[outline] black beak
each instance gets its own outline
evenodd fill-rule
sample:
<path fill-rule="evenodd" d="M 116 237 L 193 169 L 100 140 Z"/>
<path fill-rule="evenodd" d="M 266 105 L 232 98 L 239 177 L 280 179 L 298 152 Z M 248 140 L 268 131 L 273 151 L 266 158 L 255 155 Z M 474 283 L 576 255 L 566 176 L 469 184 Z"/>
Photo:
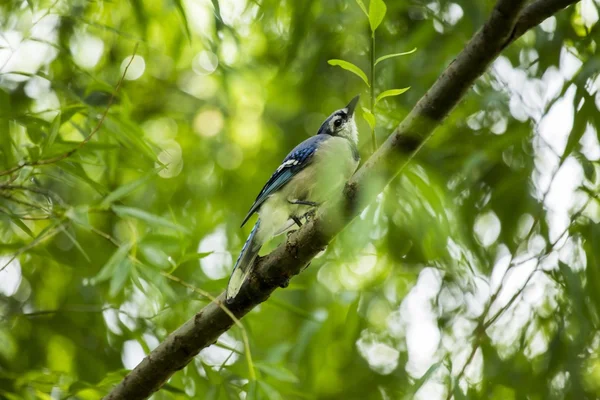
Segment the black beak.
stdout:
<path fill-rule="evenodd" d="M 349 116 L 352 116 L 354 112 L 360 97 L 359 94 L 352 99 L 346 107 Z"/>

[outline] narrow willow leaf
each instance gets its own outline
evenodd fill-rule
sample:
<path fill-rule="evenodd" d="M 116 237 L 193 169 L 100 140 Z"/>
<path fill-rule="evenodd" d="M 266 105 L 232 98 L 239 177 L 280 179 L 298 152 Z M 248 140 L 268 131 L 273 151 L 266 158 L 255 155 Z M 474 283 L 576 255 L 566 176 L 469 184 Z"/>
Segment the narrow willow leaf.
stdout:
<path fill-rule="evenodd" d="M 370 0 L 369 9 L 369 20 L 372 33 L 374 33 L 383 20 L 387 11 L 387 8 L 383 0 Z"/>
<path fill-rule="evenodd" d="M 331 65 L 335 66 L 339 66 L 344 69 L 353 73 L 361 78 L 365 82 L 367 86 L 371 87 L 370 86 L 368 79 L 365 73 L 357 66 L 349 62 L 343 60 L 337 59 L 331 59 L 327 61 Z"/>
<path fill-rule="evenodd" d="M 127 259 L 123 259 L 118 265 L 113 275 L 110 283 L 109 292 L 109 296 L 112 297 L 116 296 L 123 287 L 127 279 L 130 275 L 132 268 L 132 263 Z"/>
<path fill-rule="evenodd" d="M 379 94 L 376 99 L 375 104 L 376 104 L 381 100 L 384 98 L 399 95 L 409 90 L 411 88 L 409 87 L 405 87 L 407 88 L 397 89 L 393 89 L 385 91 Z"/>
<path fill-rule="evenodd" d="M 369 15 L 367 9 L 363 1 L 361 0 L 356 0 L 357 3 L 361 9 L 367 17 L 368 19 Z"/>
<path fill-rule="evenodd" d="M 90 258 L 78 241 L 68 230 L 69 229 L 65 228 L 62 231 L 73 244 L 77 249 L 84 257 L 86 261 L 91 262 Z"/>
<path fill-rule="evenodd" d="M 371 111 L 363 107 L 363 117 L 367 122 L 371 128 L 372 130 L 374 127 L 376 122 L 375 117 Z"/>
<path fill-rule="evenodd" d="M 150 172 L 138 179 L 125 184 L 119 187 L 115 190 L 107 195 L 100 204 L 100 208 L 108 208 L 111 204 L 120 199 L 128 195 L 134 191 L 141 186 L 144 185 L 160 171 L 160 169 L 150 171 Z"/>
<path fill-rule="evenodd" d="M 188 39 L 191 43 L 191 34 L 187 17 L 184 7 L 181 0 L 174 0 L 175 5 L 183 21 L 184 27 L 185 32 Z"/>
<path fill-rule="evenodd" d="M 44 153 L 50 148 L 51 148 L 54 143 L 59 132 L 59 129 L 61 125 L 61 113 L 58 113 L 52 122 L 50 129 L 50 132 L 48 140 L 44 148 Z"/>
<path fill-rule="evenodd" d="M 88 177 L 87 174 L 81 165 L 71 160 L 64 160 L 57 163 L 56 165 L 60 167 L 63 171 L 67 172 L 71 175 L 80 179 L 91 187 L 95 190 L 101 195 L 106 195 L 107 191 L 105 187 L 94 180 Z"/>
<path fill-rule="evenodd" d="M 9 216 L 12 222 L 16 225 L 22 230 L 30 236 L 30 237 L 35 238 L 35 236 L 28 226 L 19 218 L 16 216 Z"/>
<path fill-rule="evenodd" d="M 96 276 L 92 280 L 95 284 L 103 282 L 111 278 L 115 272 L 120 263 L 128 256 L 129 252 L 133 246 L 133 243 L 127 243 L 120 246 L 117 250 L 106 263 Z"/>
<path fill-rule="evenodd" d="M 178 224 L 174 223 L 167 219 L 147 212 L 136 208 L 127 207 L 123 206 L 119 206 L 113 205 L 111 208 L 115 213 L 121 217 L 125 217 L 126 216 L 135 218 L 146 222 L 151 225 L 160 226 L 176 230 L 185 233 L 189 233 L 188 229 Z"/>
<path fill-rule="evenodd" d="M 282 366 L 263 363 L 258 363 L 258 362 L 254 364 L 258 369 L 264 373 L 273 377 L 280 381 L 286 382 L 295 383 L 299 382 L 299 379 L 290 371 Z"/>
<path fill-rule="evenodd" d="M 390 54 L 379 57 L 375 62 L 375 64 L 376 66 L 379 62 L 392 58 L 407 55 L 411 54 L 415 52 L 416 52 L 417 48 L 416 47 L 411 50 L 406 52 L 405 52 Z"/>

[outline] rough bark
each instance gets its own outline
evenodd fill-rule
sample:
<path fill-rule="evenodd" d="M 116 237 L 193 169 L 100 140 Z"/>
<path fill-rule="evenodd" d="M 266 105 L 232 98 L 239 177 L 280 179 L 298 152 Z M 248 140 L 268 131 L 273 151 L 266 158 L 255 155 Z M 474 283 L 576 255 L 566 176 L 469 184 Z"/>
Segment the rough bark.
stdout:
<path fill-rule="evenodd" d="M 265 257 L 260 258 L 255 266 L 255 272 L 232 303 L 225 305 L 237 318 L 241 318 L 253 308 L 267 299 L 274 290 L 286 283 L 288 279 L 297 274 L 314 256 L 325 248 L 331 239 L 351 221 L 402 169 L 414 154 L 424 143 L 434 130 L 463 97 L 465 93 L 503 49 L 527 31 L 558 11 L 578 1 L 574 0 L 536 0 L 524 8 L 525 0 L 499 0 L 486 23 L 473 37 L 381 147 L 370 157 L 348 183 L 342 199 L 323 207 L 315 218 L 289 237 L 287 241 Z M 217 303 L 213 302 L 206 306 L 193 317 L 170 335 L 115 387 L 104 399 L 110 400 L 120 399 L 127 400 L 145 399 L 160 388 L 176 371 L 187 365 L 200 350 L 214 343 L 221 334 L 229 329 L 235 322 Z M 224 303 L 225 297 L 223 292 L 216 301 Z"/>

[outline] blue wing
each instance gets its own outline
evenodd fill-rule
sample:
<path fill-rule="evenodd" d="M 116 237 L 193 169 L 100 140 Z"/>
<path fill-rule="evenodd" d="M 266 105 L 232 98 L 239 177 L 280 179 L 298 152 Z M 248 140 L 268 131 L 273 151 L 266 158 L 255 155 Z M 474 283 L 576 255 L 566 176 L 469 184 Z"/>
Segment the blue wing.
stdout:
<path fill-rule="evenodd" d="M 279 167 L 271 177 L 260 192 L 241 225 L 242 227 L 252 215 L 257 211 L 267 198 L 285 185 L 299 172 L 309 165 L 316 150 L 320 143 L 330 138 L 330 135 L 323 134 L 319 134 L 304 141 L 297 146 L 288 154 Z"/>

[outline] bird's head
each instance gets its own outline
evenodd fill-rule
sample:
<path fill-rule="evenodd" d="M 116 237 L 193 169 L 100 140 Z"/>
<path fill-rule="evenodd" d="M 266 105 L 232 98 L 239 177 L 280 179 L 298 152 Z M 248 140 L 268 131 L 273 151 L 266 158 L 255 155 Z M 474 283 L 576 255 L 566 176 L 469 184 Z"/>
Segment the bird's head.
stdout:
<path fill-rule="evenodd" d="M 319 129 L 318 134 L 327 134 L 333 136 L 339 136 L 347 139 L 356 145 L 358 144 L 358 132 L 354 117 L 354 112 L 360 96 L 356 96 L 351 100 L 347 106 L 332 113 L 324 122 Z"/>

